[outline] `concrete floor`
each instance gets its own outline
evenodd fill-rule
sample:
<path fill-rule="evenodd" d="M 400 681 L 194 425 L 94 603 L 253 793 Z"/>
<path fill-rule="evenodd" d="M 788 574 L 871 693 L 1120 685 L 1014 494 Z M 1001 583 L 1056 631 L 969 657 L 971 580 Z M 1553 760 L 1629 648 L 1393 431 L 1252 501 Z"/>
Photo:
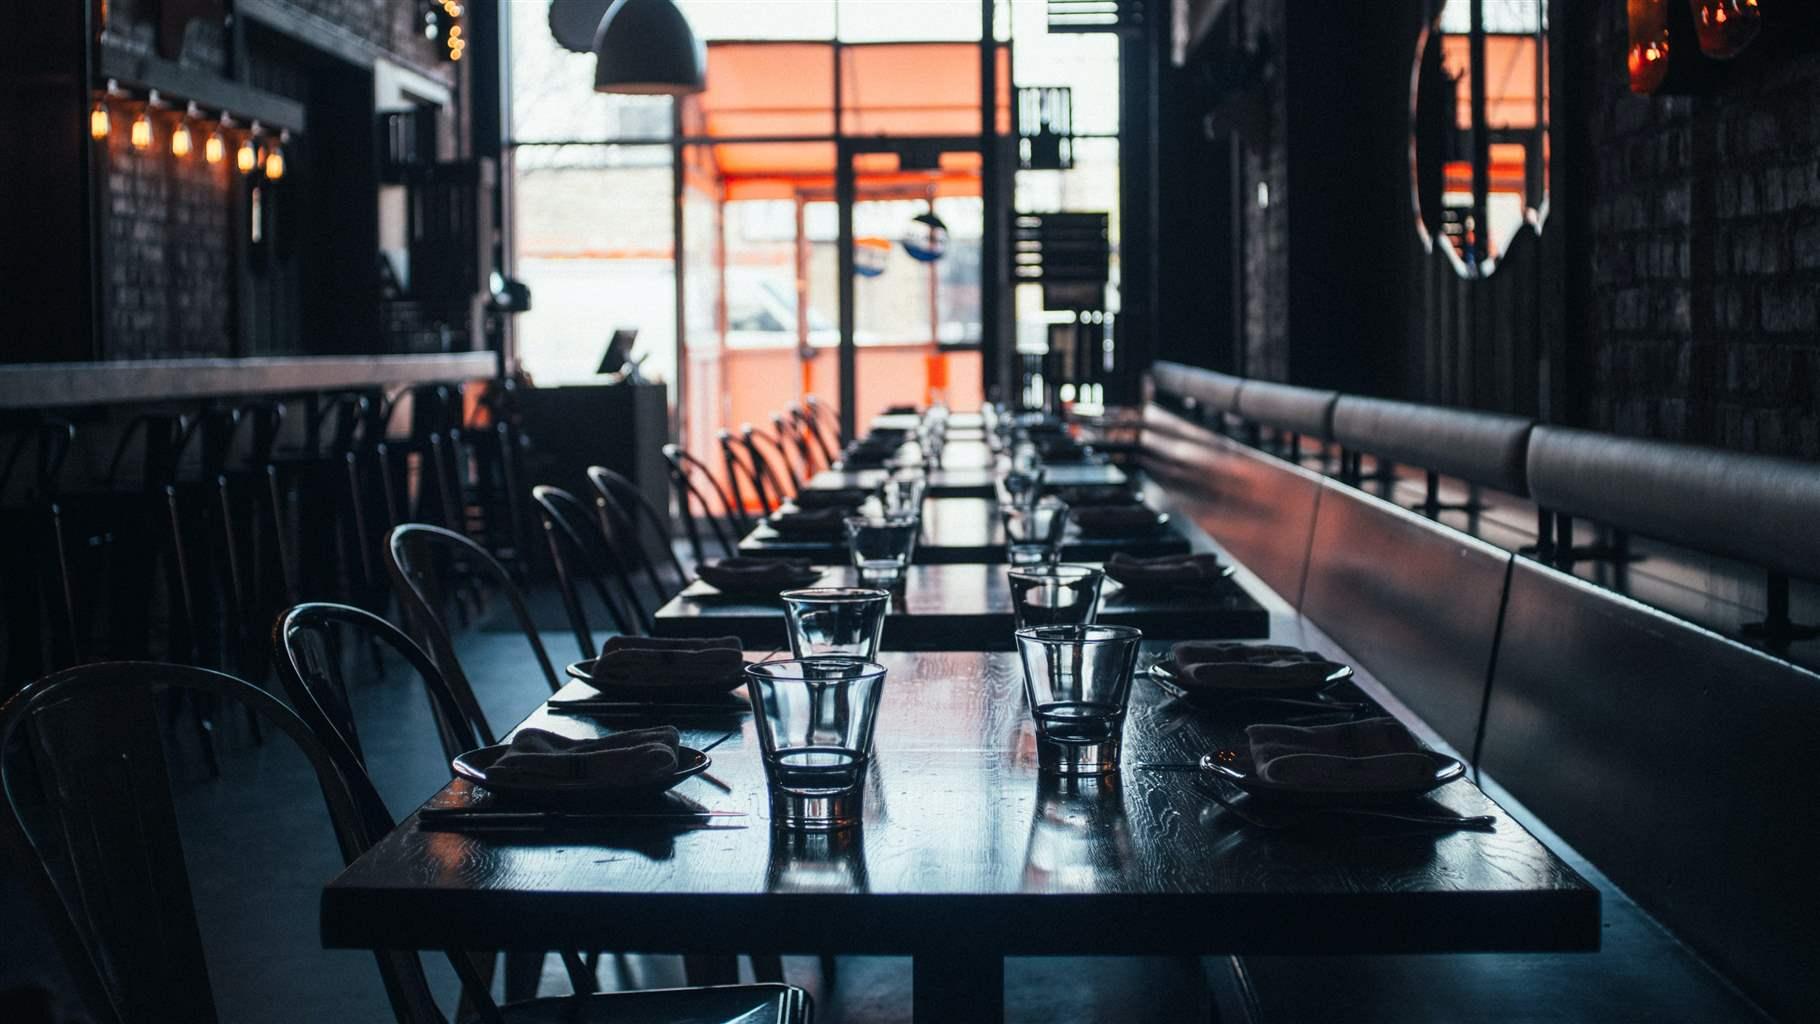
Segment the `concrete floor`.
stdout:
<path fill-rule="evenodd" d="M 340 865 L 315 783 L 301 757 L 276 740 L 255 746 L 232 716 L 222 726 L 223 778 L 207 780 L 193 750 L 177 750 L 173 760 L 186 855 L 208 952 L 211 983 L 223 1022 L 379 1021 L 391 1018 L 370 954 L 321 950 L 315 928 L 320 886 Z M 1024 959 L 1006 964 L 1007 1019 L 1012 1021 L 1140 1024 L 1208 1021 L 1210 1013 L 1197 960 L 1183 959 Z M 356 712 L 374 777 L 394 814 L 408 812 L 449 777 L 422 690 L 396 666 L 383 677 L 362 679 L 354 691 Z M 834 985 L 827 984 L 814 958 L 790 959 L 788 978 L 813 992 L 820 1024 L 896 1024 L 910 1021 L 910 962 L 899 958 L 842 958 Z M 461 658 L 495 729 L 510 727 L 548 693 L 518 634 L 479 628 L 459 637 Z M 25 984 L 65 989 L 41 929 L 25 924 L 33 915 L 0 877 L 0 989 Z M 682 984 L 680 958 L 635 956 L 602 965 L 603 989 Z M 547 624 L 546 640 L 558 665 L 573 659 L 574 646 L 552 601 L 537 600 L 538 617 Z M 448 969 L 427 958 L 446 1009 L 453 1007 L 455 987 Z M 566 993 L 566 980 L 551 957 L 543 992 Z"/>

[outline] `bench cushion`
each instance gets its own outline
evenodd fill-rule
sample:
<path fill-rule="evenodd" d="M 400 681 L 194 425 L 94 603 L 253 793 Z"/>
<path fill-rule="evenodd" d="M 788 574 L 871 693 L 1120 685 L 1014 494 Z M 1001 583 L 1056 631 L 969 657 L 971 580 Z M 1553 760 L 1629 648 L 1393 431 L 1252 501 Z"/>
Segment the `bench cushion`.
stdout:
<path fill-rule="evenodd" d="M 1588 518 L 1643 535 L 1734 558 L 1797 577 L 1820 580 L 1820 532 L 1814 529 L 1816 509 L 1820 509 L 1820 464 L 1539 425 L 1531 434 L 1527 464 L 1529 484 L 1536 502 L 1544 508 Z"/>
<path fill-rule="evenodd" d="M 1345 447 L 1521 496 L 1527 496 L 1526 457 L 1529 434 L 1535 423 L 1529 418 L 1362 397 L 1341 396 L 1334 405 L 1333 438 Z"/>
<path fill-rule="evenodd" d="M 1321 478 L 1316 474 L 1262 454 L 1153 405 L 1144 410 L 1142 467 L 1149 476 L 1169 489 L 1181 510 L 1289 603 L 1298 604 Z"/>
<path fill-rule="evenodd" d="M 1328 480 L 1319 501 L 1300 610 L 1465 757 L 1472 757 L 1511 554 L 1348 487 Z"/>
<path fill-rule="evenodd" d="M 1490 692 L 1479 767 L 1595 864 L 1644 908 L 1773 1014 L 1794 1018 L 1820 1005 L 1820 972 L 1813 968 L 1820 926 L 1811 895 L 1814 864 L 1820 860 L 1820 832 L 1811 797 L 1816 751 L 1820 749 L 1820 677 L 1527 559 L 1513 563 L 1504 627 Z"/>
<path fill-rule="evenodd" d="M 1265 381 L 1246 380 L 1238 395 L 1238 413 L 1244 419 L 1276 429 L 1322 440 L 1329 440 L 1332 436 L 1332 413 L 1338 392 L 1312 389 Z"/>
<path fill-rule="evenodd" d="M 1175 399 L 1190 398 L 1197 404 L 1220 413 L 1236 413 L 1238 404 L 1238 392 L 1243 379 L 1232 375 L 1171 362 L 1159 361 L 1153 366 L 1152 374 L 1158 391 Z"/>

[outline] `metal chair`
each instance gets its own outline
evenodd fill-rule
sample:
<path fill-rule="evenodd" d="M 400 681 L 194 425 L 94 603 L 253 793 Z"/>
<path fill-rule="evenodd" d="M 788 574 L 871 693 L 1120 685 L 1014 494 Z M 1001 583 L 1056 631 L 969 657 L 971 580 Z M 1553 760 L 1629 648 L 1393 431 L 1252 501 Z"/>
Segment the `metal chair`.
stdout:
<path fill-rule="evenodd" d="M 243 708 L 302 753 L 322 794 L 344 863 L 350 863 L 396 826 L 352 749 L 338 732 L 315 727 L 259 687 L 213 670 L 151 662 L 110 662 L 68 669 L 31 684 L 0 708 L 0 842 L 9 863 L 46 909 L 47 924 L 86 1009 L 97 1020 L 114 1024 L 153 1020 L 218 1019 L 160 732 L 155 725 L 154 696 L 177 690 Z M 468 954 L 446 954 L 474 1014 L 486 1024 L 556 1020 L 634 1022 L 681 1021 L 802 1022 L 810 1013 L 806 994 L 787 986 L 767 985 L 555 997 L 499 1006 L 491 998 L 484 978 Z M 446 1024 L 416 953 L 379 951 L 375 956 L 395 1018 L 403 1024 Z M 110 770 L 94 770 L 103 758 Z"/>
<path fill-rule="evenodd" d="M 810 462 L 810 452 L 819 458 L 820 468 L 825 470 L 833 467 L 838 444 L 832 447 L 822 435 L 814 416 L 802 406 L 793 404 L 788 411 L 795 422 L 806 465 Z"/>
<path fill-rule="evenodd" d="M 508 571 L 491 553 L 470 539 L 446 528 L 425 524 L 405 524 L 394 528 L 387 537 L 388 567 L 395 593 L 407 620 L 439 669 L 459 688 L 472 689 L 455 650 L 445 610 L 454 598 L 448 582 L 452 574 L 465 579 L 483 578 L 494 586 L 504 597 L 552 693 L 562 685 L 522 593 Z M 593 657 L 593 650 L 583 650 L 583 659 Z"/>
<path fill-rule="evenodd" d="M 601 465 L 588 468 L 588 478 L 594 490 L 605 533 L 638 572 L 644 576 L 658 600 L 665 600 L 688 585 L 691 578 L 675 552 L 669 518 L 628 478 Z M 663 569 L 667 567 L 672 579 L 665 580 Z"/>
<path fill-rule="evenodd" d="M 740 434 L 749 464 L 753 466 L 761 481 L 769 486 L 778 499 L 778 504 L 801 489 L 802 481 L 788 458 L 780 437 L 773 436 L 747 422 L 742 426 Z M 773 463 L 774 459 L 782 465 L 781 472 Z M 771 454 L 767 455 L 763 448 L 770 448 Z M 789 488 L 784 487 L 787 479 Z"/>
<path fill-rule="evenodd" d="M 751 528 L 705 465 L 675 444 L 666 444 L 663 452 L 689 544 L 697 564 L 706 561 L 707 557 L 698 520 L 706 523 L 706 531 L 719 548 L 723 557 L 733 557 L 737 552 L 737 538 L 728 532 L 728 524 L 733 524 L 741 535 Z M 695 476 L 698 472 L 706 481 L 706 491 L 696 485 Z M 721 507 L 718 516 L 713 504 L 707 499 L 711 492 Z"/>
<path fill-rule="evenodd" d="M 795 491 L 799 491 L 812 477 L 814 472 L 806 450 L 802 446 L 800 435 L 793 434 L 784 413 L 779 412 L 772 415 L 773 434 L 767 439 L 775 448 Z M 791 449 L 795 447 L 795 460 L 791 455 Z"/>
<path fill-rule="evenodd" d="M 749 526 L 750 522 L 746 491 L 750 491 L 765 516 L 773 515 L 784 497 L 780 492 L 774 502 L 762 468 L 746 461 L 733 432 L 723 429 L 717 435 L 733 503 Z"/>
<path fill-rule="evenodd" d="M 618 631 L 628 635 L 649 635 L 653 621 L 639 600 L 623 560 L 606 542 L 586 505 L 569 491 L 547 485 L 538 485 L 532 493 L 549 546 L 565 610 L 584 658 L 592 658 L 598 653 L 581 596 L 580 582 L 585 579 Z"/>

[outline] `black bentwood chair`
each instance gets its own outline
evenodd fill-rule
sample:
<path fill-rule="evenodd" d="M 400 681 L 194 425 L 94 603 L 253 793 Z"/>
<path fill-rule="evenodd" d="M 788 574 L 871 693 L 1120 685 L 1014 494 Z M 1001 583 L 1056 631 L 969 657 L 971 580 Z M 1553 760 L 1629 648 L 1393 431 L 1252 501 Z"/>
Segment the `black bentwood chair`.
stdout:
<path fill-rule="evenodd" d="M 601 466 L 590 466 L 587 474 L 594 491 L 604 533 L 622 554 L 632 570 L 644 578 L 658 606 L 687 586 L 691 578 L 675 552 L 671 526 L 666 512 L 658 507 L 626 476 Z"/>
<path fill-rule="evenodd" d="M 691 552 L 697 564 L 709 560 L 702 538 L 703 530 L 719 550 L 721 557 L 733 557 L 737 550 L 737 535 L 750 529 L 749 524 L 743 524 L 732 500 L 713 477 L 707 466 L 676 445 L 668 443 L 663 450 L 673 490 Z M 697 486 L 697 473 L 705 486 Z M 708 500 L 710 492 L 716 501 Z"/>
<path fill-rule="evenodd" d="M 717 436 L 732 498 L 742 513 L 748 513 L 747 496 L 755 498 L 763 515 L 770 516 L 783 499 L 781 490 L 774 496 L 762 464 L 749 461 L 747 453 L 742 451 L 740 442 L 731 431 L 722 429 Z"/>
<path fill-rule="evenodd" d="M 0 845 L 46 909 L 50 929 L 86 1007 L 96 1020 L 118 1024 L 158 1021 L 213 1021 L 220 1017 L 209 980 L 201 924 L 192 898 L 176 808 L 152 710 L 154 693 L 180 690 L 246 709 L 302 752 L 323 795 L 342 859 L 350 863 L 395 826 L 349 748 L 334 737 L 318 737 L 302 719 L 264 690 L 221 672 L 162 663 L 113 662 L 71 668 L 31 684 L 0 709 L 0 783 L 7 813 L 0 814 Z M 620 1024 L 807 1022 L 811 1011 L 802 990 L 775 984 L 554 997 L 498 1006 L 465 953 L 447 955 L 477 1018 L 487 1024 L 580 1021 Z M 416 953 L 375 953 L 392 1011 L 400 1024 L 446 1024 Z"/>
<path fill-rule="evenodd" d="M 598 653 L 582 597 L 582 585 L 584 580 L 605 608 L 615 630 L 627 635 L 650 635 L 654 621 L 634 590 L 626 561 L 609 546 L 588 506 L 572 493 L 558 487 L 539 485 L 531 491 L 547 538 L 564 606 L 583 658 L 590 659 Z"/>
<path fill-rule="evenodd" d="M 441 671 L 458 688 L 471 686 L 455 652 L 447 613 L 454 599 L 453 584 L 478 578 L 491 584 L 503 595 L 552 693 L 562 685 L 522 594 L 508 570 L 491 553 L 470 538 L 445 528 L 426 524 L 404 524 L 394 528 L 387 537 L 388 565 L 396 596 L 411 628 Z"/>

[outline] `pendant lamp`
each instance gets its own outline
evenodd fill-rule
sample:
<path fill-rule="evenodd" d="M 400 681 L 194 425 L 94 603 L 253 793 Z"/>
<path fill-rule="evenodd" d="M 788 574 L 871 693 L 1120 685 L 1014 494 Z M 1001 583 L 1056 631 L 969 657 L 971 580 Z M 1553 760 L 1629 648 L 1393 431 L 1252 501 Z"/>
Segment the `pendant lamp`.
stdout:
<path fill-rule="evenodd" d="M 592 46 L 597 59 L 595 87 L 598 92 L 667 95 L 676 95 L 701 92 L 705 87 L 705 48 L 673 0 L 615 0 L 599 23 Z"/>

